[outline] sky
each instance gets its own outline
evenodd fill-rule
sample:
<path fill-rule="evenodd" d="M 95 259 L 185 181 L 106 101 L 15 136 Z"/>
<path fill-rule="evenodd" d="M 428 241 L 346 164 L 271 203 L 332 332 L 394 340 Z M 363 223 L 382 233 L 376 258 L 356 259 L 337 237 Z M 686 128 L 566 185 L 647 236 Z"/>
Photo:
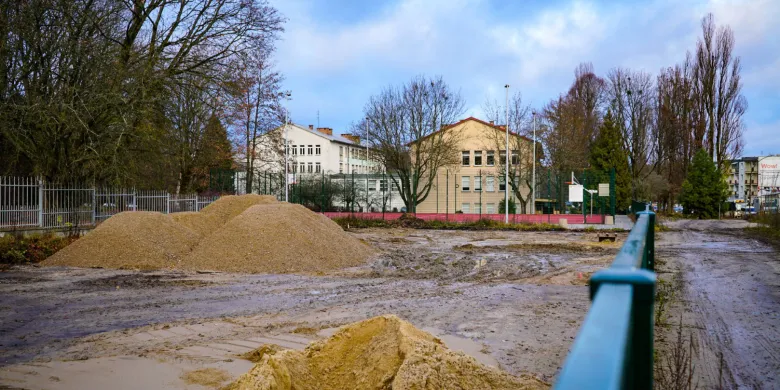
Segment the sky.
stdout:
<path fill-rule="evenodd" d="M 661 69 L 682 62 L 688 50 L 694 52 L 702 17 L 712 12 L 718 25 L 728 24 L 734 32 L 736 43 L 735 54 L 741 58 L 744 95 L 750 105 L 745 116 L 744 155 L 780 154 L 780 0 L 729 1 L 725 0 L 569 1 L 463 0 L 268 0 L 289 19 L 277 47 L 276 60 L 278 69 L 285 75 L 284 88 L 291 91 L 292 99 L 287 103 L 293 123 L 333 128 L 339 134 L 348 132 L 350 125 L 361 118 L 365 103 L 387 86 L 401 84 L 418 75 L 440 76 L 466 99 L 465 116 L 484 117 L 482 107 L 486 100 L 504 101 L 504 84 L 510 84 L 510 94 L 520 90 L 525 102 L 538 109 L 567 90 L 573 81 L 575 67 L 582 62 L 592 62 L 597 74 L 604 77 L 611 68 L 622 67 L 645 71 L 655 76 Z"/>

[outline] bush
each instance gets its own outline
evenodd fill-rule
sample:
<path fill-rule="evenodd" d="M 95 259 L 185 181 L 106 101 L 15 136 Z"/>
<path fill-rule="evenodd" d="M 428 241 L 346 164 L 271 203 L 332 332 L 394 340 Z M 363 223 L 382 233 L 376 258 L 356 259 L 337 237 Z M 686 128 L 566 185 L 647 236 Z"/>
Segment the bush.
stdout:
<path fill-rule="evenodd" d="M 77 237 L 70 236 L 66 237 L 59 237 L 50 233 L 45 234 L 37 234 L 28 236 L 8 235 L 0 237 L 0 264 L 19 264 L 36 263 L 42 261 L 74 241 Z"/>
<path fill-rule="evenodd" d="M 427 221 L 417 218 L 411 214 L 405 214 L 397 220 L 382 220 L 362 219 L 353 217 L 339 218 L 332 219 L 343 228 L 357 229 L 360 228 L 386 228 L 397 227 L 423 229 L 456 230 L 503 230 L 526 231 L 561 231 L 566 229 L 558 225 L 543 223 L 529 223 L 507 224 L 498 221 L 487 219 L 482 219 L 472 222 L 463 223 L 442 221 L 435 220 Z"/>

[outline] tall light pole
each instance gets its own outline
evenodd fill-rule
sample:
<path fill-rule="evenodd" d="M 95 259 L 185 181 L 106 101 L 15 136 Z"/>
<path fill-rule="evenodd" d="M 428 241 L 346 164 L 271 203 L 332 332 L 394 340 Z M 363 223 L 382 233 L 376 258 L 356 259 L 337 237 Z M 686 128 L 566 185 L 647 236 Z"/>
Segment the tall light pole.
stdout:
<path fill-rule="evenodd" d="M 533 158 L 532 165 L 533 163 L 532 170 L 532 186 L 531 191 L 532 197 L 531 202 L 532 210 L 532 214 L 535 214 L 535 205 L 536 195 L 535 191 L 536 177 L 535 173 L 536 163 L 537 162 L 536 157 L 536 111 L 532 112 L 533 124 Z"/>
<path fill-rule="evenodd" d="M 284 151 L 285 155 L 284 162 L 284 172 L 285 194 L 285 202 L 289 202 L 289 196 L 288 192 L 289 188 L 288 165 L 289 165 L 288 156 L 289 151 L 288 134 L 289 111 L 285 108 L 284 133 Z M 291 96 L 291 94 L 288 90 L 285 94 L 286 99 L 289 100 Z"/>
<path fill-rule="evenodd" d="M 505 223 L 508 224 L 509 194 L 509 155 L 510 151 L 509 146 L 509 130 L 510 132 L 509 124 L 508 101 L 509 84 L 506 84 L 505 87 L 506 94 L 505 101 L 505 112 L 506 120 L 505 131 L 506 135 L 505 156 Z"/>
<path fill-rule="evenodd" d="M 369 150 L 368 141 L 369 123 L 369 119 L 370 118 L 366 117 L 365 138 L 364 140 L 365 144 L 365 156 L 364 160 L 365 170 L 365 180 L 366 202 L 366 208 L 365 212 L 369 212 L 369 204 L 368 181 L 369 180 L 368 175 L 369 171 L 368 166 L 368 160 Z"/>

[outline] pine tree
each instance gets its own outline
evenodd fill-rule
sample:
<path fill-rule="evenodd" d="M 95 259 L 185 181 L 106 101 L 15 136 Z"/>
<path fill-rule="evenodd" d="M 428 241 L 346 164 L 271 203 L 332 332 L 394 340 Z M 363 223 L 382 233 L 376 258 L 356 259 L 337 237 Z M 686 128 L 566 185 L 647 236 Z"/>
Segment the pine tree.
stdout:
<path fill-rule="evenodd" d="M 209 176 L 213 170 L 227 170 L 233 168 L 232 146 L 228 137 L 227 131 L 217 116 L 211 116 L 206 125 L 200 145 L 200 149 L 197 155 L 193 169 L 196 180 L 195 186 L 195 190 L 200 192 L 209 189 Z M 217 186 L 221 189 L 225 184 L 220 182 Z"/>
<path fill-rule="evenodd" d="M 620 210 L 624 210 L 629 207 L 631 200 L 631 175 L 629 170 L 628 159 L 626 152 L 623 148 L 620 139 L 620 132 L 610 111 L 608 110 L 599 129 L 599 133 L 591 148 L 589 156 L 589 160 L 591 167 L 594 171 L 599 173 L 599 179 L 605 182 L 609 182 L 609 172 L 613 167 L 615 170 L 616 180 L 615 184 L 616 196 L 616 209 Z"/>
<path fill-rule="evenodd" d="M 698 215 L 699 218 L 712 218 L 718 216 L 718 206 L 724 202 L 728 196 L 728 186 L 723 175 L 717 168 L 709 154 L 704 149 L 700 149 L 694 157 L 693 161 L 682 187 L 680 198 L 680 202 L 684 209 L 685 213 L 692 213 Z"/>

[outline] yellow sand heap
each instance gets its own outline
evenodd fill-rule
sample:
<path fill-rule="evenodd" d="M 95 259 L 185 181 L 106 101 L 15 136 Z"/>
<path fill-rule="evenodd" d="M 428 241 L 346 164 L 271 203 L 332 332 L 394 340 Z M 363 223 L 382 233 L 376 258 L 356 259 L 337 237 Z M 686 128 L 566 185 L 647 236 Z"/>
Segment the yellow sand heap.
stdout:
<path fill-rule="evenodd" d="M 286 350 L 272 354 L 265 354 L 255 367 L 226 388 L 226 390 L 392 390 L 424 390 L 548 389 L 549 385 L 530 376 L 516 377 L 495 368 L 484 366 L 469 356 L 448 350 L 440 340 L 393 315 L 385 315 L 346 326 L 329 339 L 312 343 L 303 351 Z"/>

